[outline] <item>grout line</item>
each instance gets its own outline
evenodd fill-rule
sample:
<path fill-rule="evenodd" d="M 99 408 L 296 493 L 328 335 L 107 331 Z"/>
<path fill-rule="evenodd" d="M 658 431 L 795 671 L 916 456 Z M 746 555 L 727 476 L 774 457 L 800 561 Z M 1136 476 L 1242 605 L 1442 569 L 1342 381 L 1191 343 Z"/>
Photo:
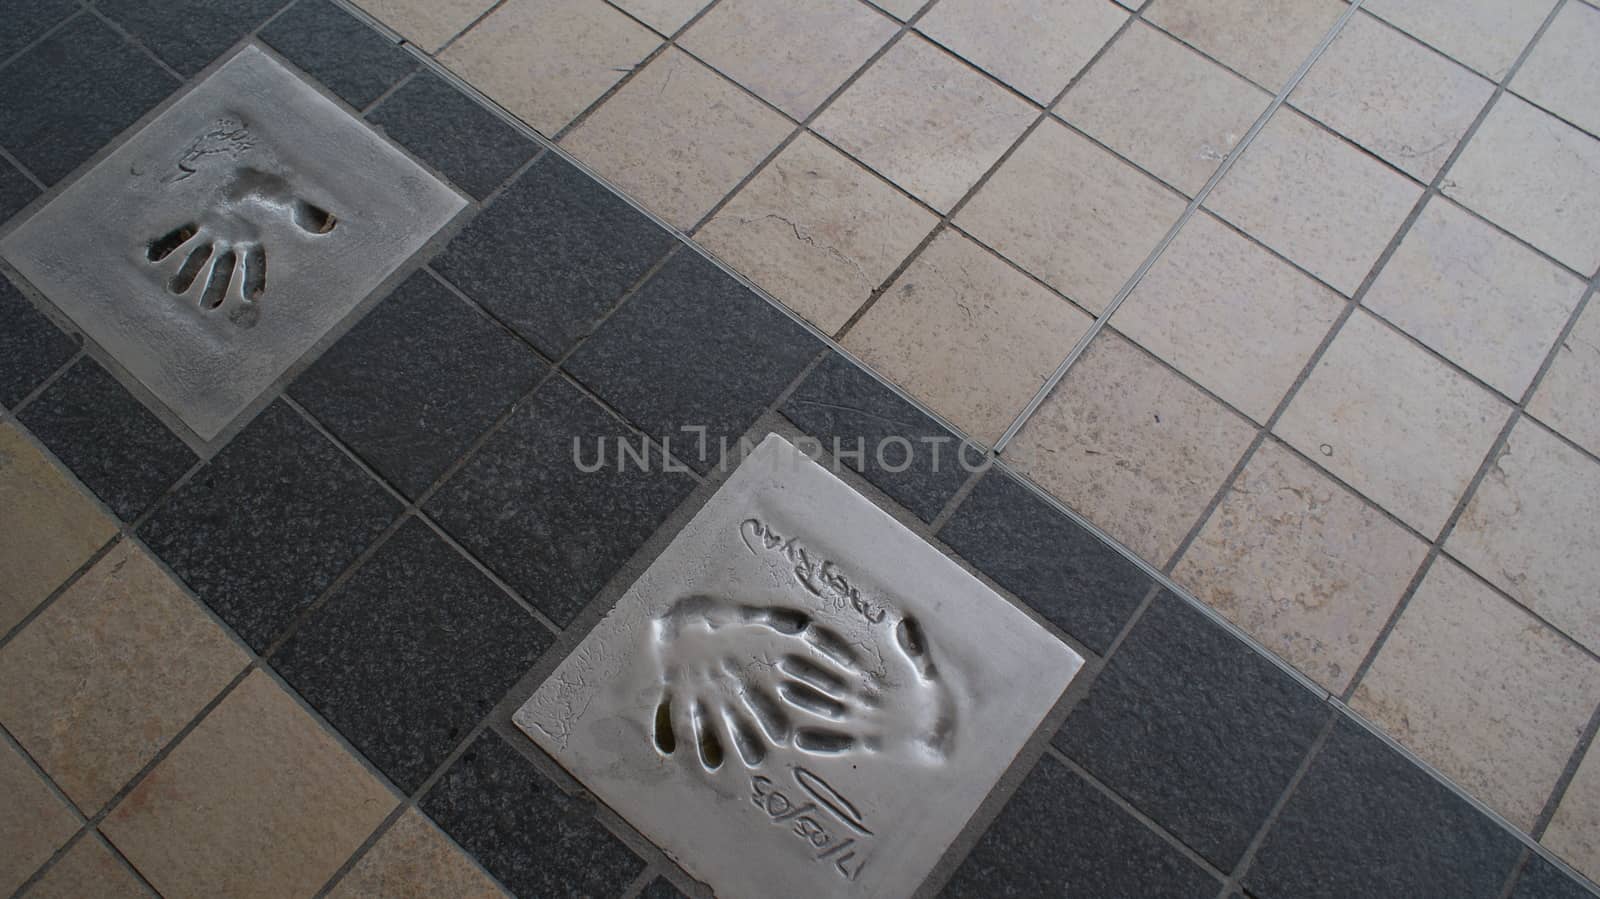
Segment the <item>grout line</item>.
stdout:
<path fill-rule="evenodd" d="M 48 27 L 36 37 L 22 46 L 12 54 L 0 59 L 0 70 L 7 68 L 19 59 L 63 30 L 73 22 L 87 15 L 92 18 L 97 18 L 89 12 L 89 4 L 79 3 L 74 11 L 67 14 L 59 21 Z"/>
<path fill-rule="evenodd" d="M 1217 899 L 1229 899 L 1236 891 L 1242 896 L 1244 889 L 1243 880 L 1268 836 L 1277 823 L 1283 811 L 1325 746 L 1338 722 L 1339 716 L 1336 709 L 1330 712 L 1326 721 L 1312 742 L 1296 770 L 1291 776 L 1284 789 L 1269 811 L 1232 870 L 1228 874 Z"/>
<path fill-rule="evenodd" d="M 1563 770 L 1555 784 L 1544 808 L 1537 817 L 1530 831 L 1530 836 L 1541 840 L 1562 803 L 1566 793 L 1575 777 L 1579 768 L 1596 740 L 1597 734 L 1600 730 L 1600 706 L 1597 706 L 1586 725 Z"/>
<path fill-rule="evenodd" d="M 143 54 L 178 83 L 172 88 L 174 93 L 193 80 L 181 74 L 164 60 L 142 40 L 133 35 L 96 6 L 91 4 L 85 7 L 89 15 L 97 19 L 116 33 L 128 44 Z"/>

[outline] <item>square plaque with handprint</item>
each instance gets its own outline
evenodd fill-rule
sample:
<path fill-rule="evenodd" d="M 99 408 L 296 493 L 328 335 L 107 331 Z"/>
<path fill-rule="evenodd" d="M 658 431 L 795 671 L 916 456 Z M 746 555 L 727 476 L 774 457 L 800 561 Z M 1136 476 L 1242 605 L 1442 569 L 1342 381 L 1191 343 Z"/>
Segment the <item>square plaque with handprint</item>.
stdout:
<path fill-rule="evenodd" d="M 722 897 L 908 896 L 915 892 L 1081 668 L 1083 659 L 1038 623 L 783 439 L 772 434 L 753 452 L 517 713 L 514 722 L 583 784 Z"/>
<path fill-rule="evenodd" d="M 466 205 L 467 200 L 261 49 L 248 45 L 22 224 L 0 244 L 0 254 L 203 441 L 216 436 Z"/>

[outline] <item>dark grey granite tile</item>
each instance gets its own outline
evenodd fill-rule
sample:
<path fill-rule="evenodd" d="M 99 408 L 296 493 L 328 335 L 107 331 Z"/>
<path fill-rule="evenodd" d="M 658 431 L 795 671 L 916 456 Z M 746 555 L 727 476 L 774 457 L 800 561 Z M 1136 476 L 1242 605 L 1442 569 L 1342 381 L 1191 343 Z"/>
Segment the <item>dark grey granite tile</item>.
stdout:
<path fill-rule="evenodd" d="M 618 466 L 617 441 L 627 440 L 637 449 L 640 439 L 629 436 L 625 426 L 562 378 L 546 382 L 514 411 L 507 422 L 429 501 L 426 509 L 444 528 L 558 625 L 565 626 L 695 486 L 688 474 L 664 471 L 659 451 L 651 451 L 649 472 L 631 463 Z M 578 452 L 587 467 L 598 458 L 597 442 L 604 439 L 604 466 L 592 473 L 579 470 Z"/>
<path fill-rule="evenodd" d="M 13 407 L 35 389 L 51 374 L 67 362 L 78 349 L 78 340 L 61 331 L 26 298 L 9 280 L 0 275 L 0 405 Z"/>
<path fill-rule="evenodd" d="M 484 199 L 541 148 L 497 116 L 433 73 L 424 70 L 392 94 L 368 115 L 369 120 L 384 130 L 388 135 L 476 198 Z"/>
<path fill-rule="evenodd" d="M 549 153 L 527 170 L 462 232 L 433 263 L 434 268 L 554 359 L 592 331 L 597 323 L 675 242 L 669 234 L 578 169 Z"/>
<path fill-rule="evenodd" d="M 1281 813 L 1245 878 L 1244 887 L 1262 899 L 1301 899 L 1393 896 L 1411 899 L 1490 899 L 1497 896 L 1523 848 L 1511 835 L 1372 734 L 1341 716 L 1332 734 Z"/>
<path fill-rule="evenodd" d="M 262 650 L 308 605 L 401 513 L 402 505 L 286 404 L 274 401 L 223 450 L 158 508 L 138 531 L 151 549 L 254 649 Z"/>
<path fill-rule="evenodd" d="M 564 367 L 647 433 L 671 439 L 680 456 L 702 472 L 718 465 L 724 441 L 731 451 L 736 440 L 824 346 L 816 337 L 698 254 L 687 250 L 677 253 L 570 358 Z M 706 451 L 702 456 L 686 428 L 705 428 Z"/>
<path fill-rule="evenodd" d="M 176 80 L 101 21 L 91 16 L 81 16 L 0 70 L 0 143 L 45 183 L 52 184 L 78 167 L 177 87 Z"/>
<path fill-rule="evenodd" d="M 312 76 L 356 109 L 364 109 L 407 74 L 418 67 L 413 57 L 370 27 L 326 0 L 301 0 L 260 31 L 260 39 Z"/>
<path fill-rule="evenodd" d="M 0 159 L 0 224 L 4 223 L 19 212 L 35 199 L 40 193 L 36 185 L 17 169 Z"/>
<path fill-rule="evenodd" d="M 784 403 L 782 413 L 804 431 L 818 439 L 827 453 L 840 453 L 835 459 L 862 473 L 865 478 L 925 521 L 931 521 L 971 474 L 961 459 L 964 451 L 967 465 L 981 467 L 985 460 L 984 450 L 973 445 L 963 450 L 961 439 L 892 391 L 842 355 L 831 352 Z"/>
<path fill-rule="evenodd" d="M 1007 473 L 999 469 L 988 471 L 937 535 L 966 560 L 1094 652 L 1105 653 L 1155 583 L 1140 568 L 1065 515 Z"/>
<path fill-rule="evenodd" d="M 1097 778 L 1218 867 L 1231 871 L 1304 759 L 1331 712 L 1317 696 L 1199 612 L 1167 593 L 1156 599 L 1057 735 L 1055 744 Z"/>
<path fill-rule="evenodd" d="M 1508 899 L 1594 899 L 1596 894 L 1552 864 L 1533 854 L 1521 872 L 1515 887 Z"/>
<path fill-rule="evenodd" d="M 416 790 L 549 645 L 552 637 L 542 625 L 418 518 L 411 518 L 272 656 L 271 665 L 362 753 L 407 793 Z"/>
<path fill-rule="evenodd" d="M 74 0 L 0 0 L 0 20 L 6 24 L 0 31 L 0 63 L 15 54 L 40 37 L 51 28 L 81 8 Z"/>
<path fill-rule="evenodd" d="M 684 895 L 664 877 L 657 877 L 640 892 L 641 899 L 685 899 Z"/>
<path fill-rule="evenodd" d="M 197 455 L 93 359 L 81 358 L 18 416 L 31 431 L 123 520 L 130 521 L 152 505 L 161 495 L 198 461 Z"/>
<path fill-rule="evenodd" d="M 289 0 L 98 0 L 98 8 L 174 69 L 187 77 L 196 74 L 286 4 Z"/>
<path fill-rule="evenodd" d="M 1048 755 L 1030 772 L 995 821 L 955 873 L 941 895 L 955 899 L 1033 899 L 1046 896 L 1097 899 L 1212 899 L 1222 884 L 1068 768 Z"/>
<path fill-rule="evenodd" d="M 430 485 L 517 399 L 527 392 L 548 368 L 527 346 L 425 272 L 417 272 L 327 352 L 291 386 L 290 393 L 320 421 L 402 491 L 415 499 Z"/>
<path fill-rule="evenodd" d="M 528 899 L 555 897 L 618 897 L 646 865 L 594 817 L 590 807 L 566 795 L 493 731 L 485 731 L 426 794 L 420 804 L 422 810 L 516 895 Z"/>

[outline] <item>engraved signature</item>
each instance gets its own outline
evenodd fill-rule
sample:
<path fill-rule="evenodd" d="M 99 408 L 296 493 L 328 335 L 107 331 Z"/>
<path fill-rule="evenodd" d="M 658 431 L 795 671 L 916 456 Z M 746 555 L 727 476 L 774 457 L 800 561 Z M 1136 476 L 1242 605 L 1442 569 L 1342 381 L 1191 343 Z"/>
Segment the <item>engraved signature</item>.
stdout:
<path fill-rule="evenodd" d="M 740 524 L 740 536 L 753 554 L 759 555 L 761 551 L 776 552 L 793 564 L 792 574 L 797 582 L 812 594 L 839 609 L 851 609 L 871 624 L 880 624 L 887 616 L 887 609 L 862 598 L 860 591 L 833 561 L 816 557 L 795 537 L 786 538 L 760 519 L 750 518 Z"/>
<path fill-rule="evenodd" d="M 874 835 L 853 803 L 819 775 L 801 766 L 793 766 L 791 770 L 796 786 L 810 799 L 799 803 L 777 788 L 773 778 L 755 774 L 751 779 L 751 803 L 763 812 L 773 825 L 788 825 L 788 831 L 808 844 L 815 862 L 831 865 L 845 880 L 853 882 L 858 878 L 869 858 L 870 840 Z"/>

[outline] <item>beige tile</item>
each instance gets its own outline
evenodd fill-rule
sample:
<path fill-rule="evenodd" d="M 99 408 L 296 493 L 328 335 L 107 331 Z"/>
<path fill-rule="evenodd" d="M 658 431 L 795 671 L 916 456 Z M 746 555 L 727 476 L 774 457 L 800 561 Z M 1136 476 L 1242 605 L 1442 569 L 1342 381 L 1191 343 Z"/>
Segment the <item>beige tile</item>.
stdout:
<path fill-rule="evenodd" d="M 1445 557 L 1439 557 L 1429 571 L 1353 695 L 1351 707 L 1522 829 L 1531 830 L 1600 700 L 1600 663 Z"/>
<path fill-rule="evenodd" d="M 1191 195 L 1199 190 L 1272 99 L 1270 95 L 1147 24 L 1136 23 L 1127 30 L 1063 100 L 1057 112 L 1070 123 L 1153 174 Z"/>
<path fill-rule="evenodd" d="M 1510 94 L 1501 97 L 1442 183 L 1444 192 L 1581 273 L 1593 274 L 1600 265 L 1600 141 Z"/>
<path fill-rule="evenodd" d="M 669 47 L 561 141 L 562 146 L 675 226 L 687 230 L 694 225 L 793 130 L 788 121 L 682 51 Z"/>
<path fill-rule="evenodd" d="M 789 145 L 698 232 L 695 239 L 736 269 L 827 333 L 834 334 L 906 258 L 937 223 L 938 217 L 808 132 Z"/>
<path fill-rule="evenodd" d="M 898 31 L 896 23 L 856 0 L 722 0 L 680 37 L 678 44 L 796 119 L 805 119 Z"/>
<path fill-rule="evenodd" d="M 1600 407 L 1593 400 L 1600 391 L 1600 303 L 1591 300 L 1558 351 L 1554 362 L 1527 406 L 1529 412 L 1554 429 L 1593 453 L 1600 454 Z"/>
<path fill-rule="evenodd" d="M 100 560 L 0 652 L 0 720 L 83 812 L 92 816 L 245 667 L 249 658 L 139 546 L 125 540 Z"/>
<path fill-rule="evenodd" d="M 1510 412 L 1509 405 L 1360 310 L 1349 318 L 1275 427 L 1278 434 L 1308 457 L 1430 538 L 1440 531 L 1487 454 Z"/>
<path fill-rule="evenodd" d="M 1600 496 L 1600 464 L 1564 443 L 1532 420 L 1524 418 L 1515 425 L 1504 449 L 1486 475 L 1446 543 L 1446 549 L 1471 568 L 1590 649 L 1600 651 L 1600 607 L 1594 600 L 1600 589 L 1600 516 L 1596 516 L 1596 498 Z"/>
<path fill-rule="evenodd" d="M 1043 105 L 1052 101 L 1128 18 L 1127 12 L 1107 0 L 1053 0 L 1047 4 L 1031 0 L 940 0 L 918 24 L 918 30 Z"/>
<path fill-rule="evenodd" d="M 1271 91 L 1277 91 L 1307 58 L 1343 12 L 1344 4 L 1330 0 L 1154 0 L 1144 17 Z"/>
<path fill-rule="evenodd" d="M 1563 117 L 1593 134 L 1600 134 L 1600 37 L 1600 9 L 1575 2 L 1564 6 L 1511 83 L 1511 88 L 1524 97 Z"/>
<path fill-rule="evenodd" d="M 1433 198 L 1415 222 L 1364 298 L 1365 305 L 1511 398 L 1520 400 L 1582 295 L 1584 283 L 1444 198 Z"/>
<path fill-rule="evenodd" d="M 954 219 L 958 225 L 1096 314 L 1112 299 L 1179 218 L 1186 204 L 1180 196 L 1057 121 L 1046 120 L 1016 151 Z"/>
<path fill-rule="evenodd" d="M 150 899 L 154 896 L 100 840 L 91 835 L 77 841 L 26 894 L 29 899 L 134 899 Z"/>
<path fill-rule="evenodd" d="M 1359 13 L 1348 23 L 1289 98 L 1291 104 L 1422 181 L 1430 183 L 1494 91 L 1493 84 L 1442 55 L 1422 45 L 1367 14 Z"/>
<path fill-rule="evenodd" d="M 1258 422 L 1266 422 L 1344 307 L 1344 299 L 1203 211 L 1192 217 L 1112 318 L 1115 327 Z"/>
<path fill-rule="evenodd" d="M 408 809 L 329 893 L 329 899 L 428 899 L 432 897 L 450 897 L 454 899 L 492 899 L 508 895 L 427 818 L 414 809 Z"/>
<path fill-rule="evenodd" d="M 1592 743 L 1577 771 L 1541 840 L 1542 845 L 1552 850 L 1591 880 L 1600 880 L 1600 749 L 1595 748 L 1599 743 Z"/>
<path fill-rule="evenodd" d="M 708 4 L 709 0 L 612 0 L 614 4 L 663 34 L 672 35 Z"/>
<path fill-rule="evenodd" d="M 356 5 L 426 52 L 434 53 L 495 4 L 496 0 L 355 0 Z"/>
<path fill-rule="evenodd" d="M 396 805 L 398 799 L 266 674 L 256 670 L 238 686 L 102 820 L 101 830 L 164 897 L 273 897 L 311 895 L 343 864 Z"/>
<path fill-rule="evenodd" d="M 7 742 L 0 742 L 0 794 L 4 807 L 0 814 L 0 845 L 6 850 L 0 853 L 0 893 L 10 895 L 62 846 L 78 829 L 78 820 L 72 814 L 68 805 L 56 795 L 21 755 Z"/>
<path fill-rule="evenodd" d="M 558 0 L 508 0 L 448 48 L 439 58 L 454 72 L 546 136 L 553 137 L 622 78 L 660 44 L 657 36 L 605 3 Z"/>
<path fill-rule="evenodd" d="M 1495 80 L 1500 80 L 1534 35 L 1555 4 L 1555 0 L 1370 0 L 1362 7 Z"/>
<path fill-rule="evenodd" d="M 1206 206 L 1347 295 L 1353 295 L 1421 195 L 1423 188 L 1290 109 L 1280 109 L 1208 197 Z"/>
<path fill-rule="evenodd" d="M 1004 456 L 1050 492 L 1158 567 L 1168 560 L 1246 450 L 1255 432 L 1247 423 L 1110 330 L 1098 336 L 1005 451 Z"/>
<path fill-rule="evenodd" d="M 10 630 L 117 533 L 117 525 L 73 484 L 25 437 L 15 423 L 0 424 L 0 635 Z"/>
<path fill-rule="evenodd" d="M 1256 452 L 1174 570 L 1174 579 L 1266 646 L 1335 694 L 1342 693 L 1376 640 L 1426 554 L 1427 545 L 1277 442 L 1268 440 Z"/>
<path fill-rule="evenodd" d="M 908 34 L 883 55 L 814 121 L 815 131 L 937 209 L 949 210 L 1003 154 L 1038 115 L 1034 108 L 953 56 L 915 34 Z"/>
<path fill-rule="evenodd" d="M 843 344 L 875 370 L 888 377 L 969 434 L 992 446 L 1092 323 L 1092 318 L 1014 269 L 992 253 L 953 230 L 946 230 L 925 249 L 846 336 Z"/>
<path fill-rule="evenodd" d="M 870 0 L 873 5 L 888 12 L 903 21 L 908 20 L 930 0 Z"/>

